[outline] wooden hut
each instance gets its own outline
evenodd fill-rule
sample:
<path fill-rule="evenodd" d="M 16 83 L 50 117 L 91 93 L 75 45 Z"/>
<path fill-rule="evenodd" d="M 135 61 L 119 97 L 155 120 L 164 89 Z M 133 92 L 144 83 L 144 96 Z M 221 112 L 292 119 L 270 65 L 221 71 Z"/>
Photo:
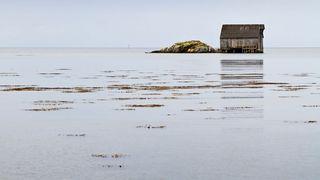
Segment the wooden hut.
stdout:
<path fill-rule="evenodd" d="M 227 24 L 222 26 L 222 29 L 220 37 L 220 48 L 221 52 L 228 53 L 263 53 L 263 39 L 264 37 L 263 32 L 265 28 L 266 27 L 262 24 Z"/>

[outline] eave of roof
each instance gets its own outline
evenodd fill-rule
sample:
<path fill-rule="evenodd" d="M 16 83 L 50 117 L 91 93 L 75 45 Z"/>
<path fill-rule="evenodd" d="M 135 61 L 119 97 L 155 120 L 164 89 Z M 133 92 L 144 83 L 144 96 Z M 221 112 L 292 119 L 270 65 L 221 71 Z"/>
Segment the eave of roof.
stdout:
<path fill-rule="evenodd" d="M 222 28 L 221 32 L 220 39 L 240 39 L 255 38 L 259 38 L 262 36 L 263 38 L 263 31 L 265 28 L 266 27 L 262 24 L 225 24 L 227 25 L 223 25 Z"/>

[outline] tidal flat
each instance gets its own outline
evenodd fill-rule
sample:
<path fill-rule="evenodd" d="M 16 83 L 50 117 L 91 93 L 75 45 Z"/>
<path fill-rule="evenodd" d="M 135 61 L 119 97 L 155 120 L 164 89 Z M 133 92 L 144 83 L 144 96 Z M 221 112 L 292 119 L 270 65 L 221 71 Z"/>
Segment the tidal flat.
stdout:
<path fill-rule="evenodd" d="M 0 53 L 0 113 L 0 179 L 131 179 L 135 180 L 148 179 L 263 179 L 318 179 L 320 163 L 320 48 L 292 48 L 266 49 L 264 54 L 146 54 L 150 49 L 91 49 L 1 48 Z"/>

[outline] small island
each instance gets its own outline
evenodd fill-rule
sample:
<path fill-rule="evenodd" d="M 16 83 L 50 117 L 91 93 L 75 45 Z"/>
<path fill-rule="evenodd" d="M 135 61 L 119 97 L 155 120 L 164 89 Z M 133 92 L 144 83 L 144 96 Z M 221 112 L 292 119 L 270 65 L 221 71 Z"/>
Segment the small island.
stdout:
<path fill-rule="evenodd" d="M 213 53 L 217 52 L 214 48 L 198 40 L 193 40 L 189 41 L 181 42 L 176 43 L 170 47 L 168 47 L 158 50 L 150 52 L 151 53 Z"/>

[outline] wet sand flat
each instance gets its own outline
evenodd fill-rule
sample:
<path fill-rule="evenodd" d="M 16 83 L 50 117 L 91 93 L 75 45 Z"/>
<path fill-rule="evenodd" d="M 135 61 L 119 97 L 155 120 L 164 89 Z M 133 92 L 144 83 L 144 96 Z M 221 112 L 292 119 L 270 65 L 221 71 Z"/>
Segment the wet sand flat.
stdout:
<path fill-rule="evenodd" d="M 157 179 L 309 179 L 317 179 L 320 175 L 320 144 L 319 140 L 320 130 L 320 48 L 284 49 L 266 49 L 265 54 L 200 54 L 196 55 L 174 54 L 144 54 L 149 49 L 85 49 L 67 49 L 62 52 L 58 49 L 8 49 L 0 49 L 0 113 L 0 179 Z"/>

